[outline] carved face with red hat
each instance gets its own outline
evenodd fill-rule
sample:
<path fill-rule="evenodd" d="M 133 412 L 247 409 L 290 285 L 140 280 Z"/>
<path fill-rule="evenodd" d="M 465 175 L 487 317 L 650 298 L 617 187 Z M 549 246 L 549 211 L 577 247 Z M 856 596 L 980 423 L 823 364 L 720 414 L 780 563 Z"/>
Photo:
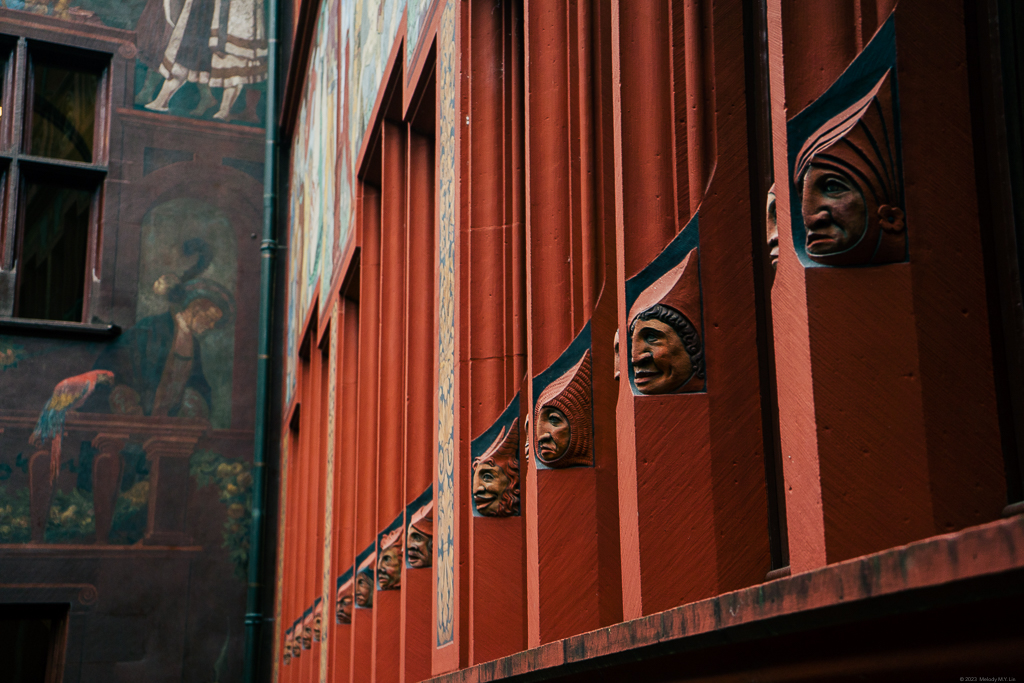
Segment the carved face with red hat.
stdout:
<path fill-rule="evenodd" d="M 391 590 L 400 588 L 402 567 L 404 530 L 400 527 L 382 537 L 377 566 L 377 577 L 379 590 Z"/>
<path fill-rule="evenodd" d="M 474 505 L 478 513 L 485 516 L 504 517 L 519 514 L 520 496 L 519 457 L 519 426 L 517 417 L 512 422 L 507 431 L 503 429 L 490 447 L 473 464 L 473 497 Z"/>
<path fill-rule="evenodd" d="M 805 229 L 805 253 L 816 263 L 835 266 L 868 265 L 900 262 L 906 259 L 906 233 L 895 134 L 895 116 L 892 100 L 891 72 L 887 71 L 866 95 L 823 125 L 810 136 L 797 154 L 794 181 L 801 198 L 801 212 Z"/>
<path fill-rule="evenodd" d="M 406 545 L 406 555 L 409 566 L 413 568 L 428 568 L 432 566 L 433 540 L 433 501 L 430 501 L 413 514 L 408 527 Z"/>
<path fill-rule="evenodd" d="M 592 449 L 593 439 L 592 413 L 591 353 L 589 347 L 572 368 L 545 388 L 537 401 L 534 418 L 536 433 L 537 457 L 546 467 L 556 468 L 591 465 L 593 461 Z"/>
<path fill-rule="evenodd" d="M 697 248 L 693 248 L 681 261 L 640 294 L 629 313 L 631 341 L 631 367 L 634 385 L 639 392 L 646 395 L 703 391 L 705 378 L 705 365 L 701 329 L 701 307 Z"/>

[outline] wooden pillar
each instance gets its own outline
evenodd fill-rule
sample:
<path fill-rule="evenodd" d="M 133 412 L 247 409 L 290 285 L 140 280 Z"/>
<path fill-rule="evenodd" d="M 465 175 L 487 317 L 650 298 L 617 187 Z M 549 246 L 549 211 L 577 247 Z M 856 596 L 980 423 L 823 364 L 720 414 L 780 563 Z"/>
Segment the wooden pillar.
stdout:
<path fill-rule="evenodd" d="M 797 572 L 998 518 L 1005 493 L 993 381 L 971 143 L 961 132 L 970 129 L 962 3 L 903 0 L 895 5 L 890 26 L 883 12 L 895 3 L 879 2 L 874 16 L 852 1 L 805 3 L 776 0 L 769 3 L 769 40 L 780 246 L 778 273 L 772 294 L 776 361 L 791 566 Z M 803 236 L 802 199 L 793 158 L 809 137 L 793 120 L 802 110 L 823 112 L 856 93 L 857 83 L 840 78 L 846 72 L 878 80 L 868 60 L 857 56 L 870 50 L 872 61 L 892 66 L 884 92 L 893 99 L 894 141 L 907 247 L 906 257 L 865 264 L 822 265 L 807 257 Z M 971 349 L 971 370 L 952 370 L 962 365 L 963 349 Z M 879 27 L 872 36 L 864 26 Z"/>
<path fill-rule="evenodd" d="M 592 61 L 593 15 L 590 3 L 527 3 L 525 14 L 525 103 L 529 336 L 528 373 L 531 379 L 527 400 L 530 415 L 544 387 L 537 384 L 577 339 L 572 353 L 588 354 L 590 331 L 603 271 L 598 262 L 600 230 L 595 226 L 594 183 Z M 595 461 L 562 469 L 538 469 L 533 451 L 524 476 L 528 607 L 528 645 L 533 646 L 598 628 L 614 619 L 614 613 L 602 614 L 601 595 L 606 590 L 618 590 L 619 568 L 603 561 L 600 549 L 618 536 L 616 514 L 599 495 L 600 468 L 607 463 Z M 575 427 L 584 433 L 593 427 L 580 423 Z M 537 426 L 531 423 L 532 443 L 536 442 Z"/>
<path fill-rule="evenodd" d="M 360 215 L 361 246 L 360 279 L 360 324 L 359 329 L 357 470 L 355 547 L 361 551 L 376 541 L 377 500 L 378 394 L 380 343 L 381 201 L 379 190 L 364 182 L 361 186 Z M 353 615 L 352 681 L 371 680 L 373 665 L 373 611 L 355 607 Z"/>
<path fill-rule="evenodd" d="M 404 126 L 387 120 L 382 124 L 381 207 L 380 312 L 379 341 L 380 347 L 379 380 L 377 491 L 376 530 L 381 531 L 404 511 L 403 460 L 406 395 L 405 391 L 406 267 L 406 135 Z M 398 590 L 378 590 L 374 599 L 374 637 L 375 681 L 382 683 L 397 683 L 399 676 L 398 634 L 401 615 L 401 596 Z"/>
<path fill-rule="evenodd" d="M 337 383 L 335 445 L 336 451 L 335 487 L 336 494 L 334 536 L 335 578 L 351 569 L 355 557 L 356 473 L 357 451 L 356 447 L 357 421 L 357 381 L 359 362 L 358 350 L 359 336 L 359 304 L 343 295 L 339 299 L 339 343 L 337 372 L 333 380 Z M 331 621 L 333 625 L 330 643 L 332 654 L 329 663 L 329 680 L 333 683 L 342 683 L 350 680 L 352 655 L 352 624 L 338 624 L 335 618 L 338 597 L 337 582 L 332 580 L 333 587 Z M 352 586 L 346 592 L 352 597 Z"/>
<path fill-rule="evenodd" d="M 636 618 L 761 581 L 770 567 L 764 468 L 749 186 L 742 8 L 736 3 L 701 1 L 615 5 L 614 32 L 619 137 L 615 160 L 621 164 L 620 199 L 622 210 L 618 236 L 619 288 L 627 294 L 619 303 L 620 381 L 617 413 L 624 619 Z M 671 265 L 679 266 L 690 253 L 688 293 L 697 303 L 685 313 L 699 329 L 706 376 L 666 393 L 643 393 L 632 384 L 630 324 L 642 310 L 667 299 L 639 303 Z"/>
<path fill-rule="evenodd" d="M 406 183 L 408 239 L 406 245 L 406 365 L 405 388 L 404 499 L 406 503 L 406 541 L 408 545 L 410 515 L 418 511 L 407 507 L 431 486 L 434 445 L 434 349 L 437 337 L 434 295 L 434 274 L 435 207 L 434 200 L 435 160 L 433 138 L 418 133 L 410 126 L 407 135 L 408 146 Z M 402 619 L 399 642 L 401 681 L 411 683 L 429 678 L 431 673 L 430 645 L 432 600 L 434 594 L 430 568 L 412 568 L 407 562 L 403 570 Z M 420 107 L 433 112 L 434 102 L 421 102 Z"/>
<path fill-rule="evenodd" d="M 469 40 L 463 43 L 470 124 L 465 133 L 464 174 L 469 180 L 466 194 L 468 219 L 464 229 L 466 248 L 463 288 L 470 303 L 462 322 L 468 332 L 467 359 L 469 383 L 465 422 L 472 440 L 488 430 L 519 389 L 525 369 L 525 285 L 523 179 L 522 76 L 522 5 L 511 1 L 497 3 L 476 1 L 469 5 Z M 508 655 L 526 648 L 526 608 L 523 517 L 518 512 L 512 517 L 478 517 L 468 510 L 470 566 L 469 661 L 470 665 Z M 472 497 L 472 470 L 466 470 L 465 496 Z M 501 609 L 495 609 L 494 592 L 501 592 Z"/>

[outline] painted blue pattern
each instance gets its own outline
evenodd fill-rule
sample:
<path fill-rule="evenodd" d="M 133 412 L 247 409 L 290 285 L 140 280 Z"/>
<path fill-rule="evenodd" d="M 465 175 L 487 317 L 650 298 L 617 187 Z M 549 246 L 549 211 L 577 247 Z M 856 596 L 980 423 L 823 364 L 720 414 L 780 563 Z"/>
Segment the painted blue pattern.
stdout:
<path fill-rule="evenodd" d="M 455 76 L 455 31 L 457 2 L 446 3 L 438 31 L 438 55 L 440 120 L 439 125 L 440 156 L 438 285 L 439 313 L 438 363 L 438 424 L 436 542 L 438 555 L 436 596 L 437 602 L 436 641 L 438 648 L 454 642 L 455 580 L 455 553 L 454 532 L 455 510 L 454 492 L 455 480 L 455 286 L 454 269 L 456 222 L 455 189 L 456 99 Z"/>

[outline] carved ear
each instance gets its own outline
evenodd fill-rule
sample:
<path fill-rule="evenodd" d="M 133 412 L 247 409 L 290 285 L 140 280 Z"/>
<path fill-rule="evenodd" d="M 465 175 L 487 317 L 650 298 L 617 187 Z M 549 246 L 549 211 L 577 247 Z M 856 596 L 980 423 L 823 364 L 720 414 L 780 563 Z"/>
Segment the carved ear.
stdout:
<path fill-rule="evenodd" d="M 879 225 L 883 231 L 891 233 L 900 233 L 905 230 L 904 213 L 902 209 L 886 204 L 882 204 L 878 209 Z"/>

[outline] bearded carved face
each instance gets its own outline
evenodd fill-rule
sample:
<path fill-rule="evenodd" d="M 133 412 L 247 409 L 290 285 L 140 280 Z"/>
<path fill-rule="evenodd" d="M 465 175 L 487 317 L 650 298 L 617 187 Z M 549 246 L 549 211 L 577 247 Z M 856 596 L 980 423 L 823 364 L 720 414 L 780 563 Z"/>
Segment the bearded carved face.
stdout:
<path fill-rule="evenodd" d="M 537 427 L 537 445 L 539 457 L 546 461 L 556 461 L 564 455 L 569 444 L 571 435 L 571 427 L 568 419 L 562 410 L 551 406 L 545 406 L 540 412 Z"/>
<path fill-rule="evenodd" d="M 671 393 L 681 387 L 693 374 L 692 360 L 676 330 L 671 326 L 657 319 L 637 320 L 632 333 L 632 363 L 634 370 L 634 384 L 639 392 L 646 395 Z"/>
<path fill-rule="evenodd" d="M 362 608 L 372 608 L 373 604 L 373 582 L 371 576 L 367 573 L 360 573 L 357 577 L 356 581 L 355 596 L 355 601 L 356 605 Z"/>
<path fill-rule="evenodd" d="M 410 525 L 407 535 L 407 546 L 406 551 L 408 564 L 414 568 L 428 568 L 432 566 L 432 536 L 423 533 Z"/>
<path fill-rule="evenodd" d="M 846 174 L 830 168 L 812 165 L 804 178 L 801 209 L 806 231 L 805 249 L 808 255 L 817 256 L 841 253 L 856 245 L 864 236 L 867 226 L 867 214 L 864 196 L 857 184 Z"/>
<path fill-rule="evenodd" d="M 353 605 L 353 598 L 351 594 L 344 594 L 337 600 L 336 613 L 336 619 L 338 624 L 350 624 L 351 622 Z"/>
<path fill-rule="evenodd" d="M 474 503 L 478 512 L 483 515 L 497 515 L 500 509 L 502 496 L 508 487 L 510 482 L 509 478 L 502 469 L 492 462 L 481 462 L 475 468 L 473 474 L 473 493 Z"/>
<path fill-rule="evenodd" d="M 377 573 L 378 585 L 381 590 L 390 590 L 399 588 L 401 584 L 402 550 L 400 544 L 397 543 L 383 550 L 378 559 Z"/>

